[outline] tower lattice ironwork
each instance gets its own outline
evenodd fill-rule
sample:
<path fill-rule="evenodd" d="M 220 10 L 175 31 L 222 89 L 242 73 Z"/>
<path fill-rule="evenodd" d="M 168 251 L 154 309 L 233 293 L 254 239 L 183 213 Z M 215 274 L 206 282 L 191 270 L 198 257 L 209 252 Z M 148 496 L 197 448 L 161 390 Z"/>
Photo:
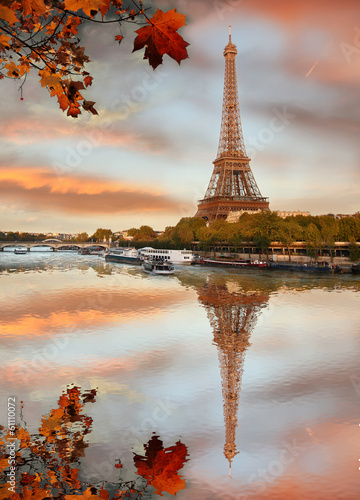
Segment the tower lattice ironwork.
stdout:
<path fill-rule="evenodd" d="M 225 65 L 225 73 L 222 118 L 219 145 L 212 175 L 204 199 L 199 201 L 198 210 L 195 216 L 211 221 L 218 219 L 226 219 L 229 213 L 245 210 L 250 211 L 264 210 L 269 208 L 268 198 L 262 197 L 250 167 L 250 160 L 247 156 L 244 141 L 240 116 L 235 59 L 237 54 L 236 46 L 231 42 L 231 28 L 229 28 L 229 42 L 224 49 Z"/>
<path fill-rule="evenodd" d="M 227 284 L 208 283 L 198 291 L 200 302 L 205 306 L 210 323 L 213 329 L 215 343 L 218 349 L 218 353 L 222 383 L 222 389 L 225 429 L 225 437 L 224 454 L 229 462 L 229 471 L 231 475 L 231 462 L 238 452 L 236 446 L 236 430 L 238 422 L 238 411 L 245 356 L 247 350 L 250 345 L 250 337 L 262 308 L 267 305 L 270 296 L 265 292 L 257 292 L 249 293 L 236 289 L 236 284 L 231 283 Z"/>

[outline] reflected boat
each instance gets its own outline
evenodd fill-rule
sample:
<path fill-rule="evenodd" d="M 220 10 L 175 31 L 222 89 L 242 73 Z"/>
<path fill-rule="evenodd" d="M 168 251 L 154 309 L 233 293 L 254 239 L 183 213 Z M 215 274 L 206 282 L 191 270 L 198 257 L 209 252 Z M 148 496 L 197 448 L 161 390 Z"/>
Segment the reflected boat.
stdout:
<path fill-rule="evenodd" d="M 199 260 L 199 264 L 204 266 L 223 267 L 247 268 L 267 268 L 267 263 L 262 261 L 254 260 L 256 261 L 235 260 L 217 259 L 203 258 Z"/>
<path fill-rule="evenodd" d="M 352 264 L 351 269 L 352 274 L 354 274 L 359 275 L 360 273 L 360 262 Z"/>
<path fill-rule="evenodd" d="M 104 251 L 104 247 L 98 246 L 91 246 L 89 247 L 81 248 L 78 250 L 78 254 L 81 255 L 101 255 Z"/>
<path fill-rule="evenodd" d="M 327 262 L 320 262 L 314 265 L 312 264 L 297 264 L 275 263 L 271 262 L 268 266 L 269 269 L 274 270 L 297 271 L 309 273 L 341 273 L 341 268 L 335 265 L 334 267 Z"/>

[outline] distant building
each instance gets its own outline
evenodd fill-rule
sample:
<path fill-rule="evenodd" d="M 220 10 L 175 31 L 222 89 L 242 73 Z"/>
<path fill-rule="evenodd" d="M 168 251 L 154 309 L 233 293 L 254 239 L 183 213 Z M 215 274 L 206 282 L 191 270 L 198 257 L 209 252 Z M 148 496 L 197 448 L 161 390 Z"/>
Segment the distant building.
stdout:
<path fill-rule="evenodd" d="M 128 231 L 126 230 L 122 230 L 124 231 L 118 231 L 113 233 L 114 237 L 114 239 L 123 239 L 131 241 L 133 238 L 133 236 L 128 235 Z"/>
<path fill-rule="evenodd" d="M 300 216 L 311 216 L 310 212 L 306 211 L 302 211 L 298 210 L 299 211 L 276 211 L 277 215 L 282 218 Z"/>
<path fill-rule="evenodd" d="M 228 217 L 227 215 L 226 221 L 231 223 L 238 222 L 239 219 L 241 215 L 242 215 L 245 213 L 253 214 L 258 213 L 262 211 L 262 209 L 257 209 L 255 210 L 238 210 L 240 211 L 229 212 Z"/>
<path fill-rule="evenodd" d="M 354 214 L 336 214 L 333 216 L 337 219 L 341 219 L 349 217 L 353 217 L 358 216 L 358 213 Z"/>
<path fill-rule="evenodd" d="M 77 234 L 71 233 L 62 233 L 48 232 L 50 233 L 46 233 L 46 237 L 54 238 L 62 240 L 72 240 L 76 238 Z"/>

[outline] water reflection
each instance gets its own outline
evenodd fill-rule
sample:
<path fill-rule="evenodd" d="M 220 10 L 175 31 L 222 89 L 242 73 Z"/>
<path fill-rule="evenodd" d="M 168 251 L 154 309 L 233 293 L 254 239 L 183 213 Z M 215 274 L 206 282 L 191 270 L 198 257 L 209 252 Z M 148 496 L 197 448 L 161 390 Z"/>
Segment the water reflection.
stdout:
<path fill-rule="evenodd" d="M 185 480 L 178 474 L 187 460 L 188 448 L 180 440 L 173 446 L 164 449 L 162 440 L 154 434 L 144 446 L 145 456 L 135 454 L 133 460 L 137 472 L 127 471 L 127 479 L 122 479 L 123 467 L 119 459 L 112 466 L 121 472 L 117 482 L 104 481 L 102 477 L 97 478 L 100 483 L 88 483 L 81 479 L 81 458 L 85 457 L 86 449 L 90 446 L 85 437 L 92 431 L 92 418 L 83 413 L 85 404 L 95 402 L 96 390 L 93 389 L 82 393 L 79 387 L 68 387 L 58 400 L 58 408 L 51 410 L 49 414 L 42 417 L 38 434 L 32 435 L 27 431 L 25 422 L 20 426 L 5 432 L 4 427 L 0 426 L 0 499 L 63 498 L 63 495 L 76 495 L 80 498 L 88 498 L 106 500 L 110 498 L 140 498 L 147 494 L 147 498 L 153 493 L 162 496 L 164 491 L 175 495 L 178 491 L 186 489 Z M 129 480 L 129 472 L 133 477 Z"/>
<path fill-rule="evenodd" d="M 268 304 L 269 294 L 265 292 L 249 292 L 245 293 L 238 283 L 231 281 L 224 283 L 218 283 L 214 281 L 207 281 L 204 286 L 198 289 L 198 297 L 201 304 L 205 307 L 213 332 L 213 342 L 217 347 L 222 383 L 223 406 L 225 425 L 225 437 L 224 454 L 229 462 L 229 474 L 231 474 L 231 462 L 238 453 L 236 446 L 236 430 L 238 423 L 238 413 L 242 379 L 246 352 L 250 345 L 250 337 L 262 308 Z"/>
<path fill-rule="evenodd" d="M 99 257 L 55 254 L 30 257 L 26 262 L 13 255 L 0 256 L 0 278 L 6 286 L 1 302 L 2 354 L 0 374 L 3 402 L 10 393 L 24 399 L 31 432 L 30 442 L 46 443 L 46 449 L 54 451 L 54 432 L 65 446 L 54 454 L 68 454 L 74 460 L 61 475 L 53 476 L 50 468 L 47 483 L 42 475 L 40 484 L 52 488 L 51 477 L 72 492 L 71 479 L 80 481 L 78 496 L 107 498 L 95 482 L 100 478 L 109 492 L 114 486 L 112 474 L 123 473 L 115 488 L 129 492 L 123 482 L 137 480 L 134 489 L 147 488 L 146 492 L 166 485 L 168 495 L 177 489 L 179 498 L 202 500 L 246 497 L 268 499 L 334 498 L 346 482 L 345 497 L 354 499 L 358 481 L 353 466 L 357 459 L 353 445 L 358 429 L 359 397 L 352 380 L 359 381 L 359 278 L 351 275 L 307 276 L 294 274 L 182 267 L 172 279 L 145 276 L 138 267 L 106 264 Z M 98 387 L 98 403 L 85 406 L 97 425 L 89 436 L 80 431 L 76 438 L 66 434 L 67 429 L 86 428 L 86 421 L 68 422 L 64 429 L 55 429 L 59 408 L 43 418 L 65 384 L 71 382 L 82 387 Z M 292 465 L 281 463 L 285 442 L 292 444 L 296 438 L 305 447 Z M 186 465 L 186 488 L 174 465 L 184 460 L 183 445 L 175 443 L 180 434 L 191 452 L 191 460 Z M 26 468 L 19 463 L 23 484 L 41 471 L 42 457 Z M 41 419 L 41 433 L 34 437 L 32 430 Z M 116 462 L 118 447 L 124 464 L 126 469 Z M 232 479 L 227 478 L 228 460 L 232 467 Z M 43 492 L 32 496 L 40 500 L 48 495 Z M 220 389 L 219 362 L 222 379 L 222 395 Z M 169 455 L 174 459 L 168 464 L 164 458 Z M 83 415 L 74 409 L 73 418 Z M 115 458 L 110 462 L 110 450 Z"/>

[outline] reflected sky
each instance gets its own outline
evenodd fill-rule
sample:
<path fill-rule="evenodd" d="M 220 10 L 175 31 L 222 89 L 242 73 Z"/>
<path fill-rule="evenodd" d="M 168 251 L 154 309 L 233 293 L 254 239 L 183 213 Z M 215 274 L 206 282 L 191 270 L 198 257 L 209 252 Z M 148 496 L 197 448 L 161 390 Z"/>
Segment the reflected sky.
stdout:
<path fill-rule="evenodd" d="M 0 255 L 1 305 L 1 399 L 15 393 L 24 403 L 24 416 L 30 432 L 35 432 L 42 416 L 55 406 L 60 392 L 72 383 L 86 390 L 97 388 L 97 404 L 88 408 L 94 427 L 88 438 L 91 445 L 83 463 L 84 476 L 91 479 L 108 474 L 108 468 L 95 466 L 115 454 L 129 469 L 134 453 L 144 456 L 144 445 L 153 431 L 166 443 L 185 442 L 192 458 L 183 466 L 188 488 L 177 493 L 178 498 L 270 498 L 336 498 L 339 491 L 354 499 L 359 486 L 357 449 L 360 397 L 356 391 L 356 380 L 360 380 L 359 363 L 359 279 L 350 275 L 317 277 L 259 271 L 206 269 L 195 267 L 179 267 L 173 277 L 148 276 L 137 267 L 106 264 L 97 256 L 64 255 L 59 252 L 52 255 L 24 256 Z M 255 304 L 257 310 L 245 335 L 249 334 L 242 369 L 242 379 L 237 401 L 236 454 L 232 461 L 232 480 L 228 474 L 229 465 L 224 453 L 225 433 L 223 387 L 215 332 L 221 330 L 218 323 L 209 316 L 220 293 L 224 318 L 231 307 L 234 314 L 241 314 L 247 304 Z"/>

